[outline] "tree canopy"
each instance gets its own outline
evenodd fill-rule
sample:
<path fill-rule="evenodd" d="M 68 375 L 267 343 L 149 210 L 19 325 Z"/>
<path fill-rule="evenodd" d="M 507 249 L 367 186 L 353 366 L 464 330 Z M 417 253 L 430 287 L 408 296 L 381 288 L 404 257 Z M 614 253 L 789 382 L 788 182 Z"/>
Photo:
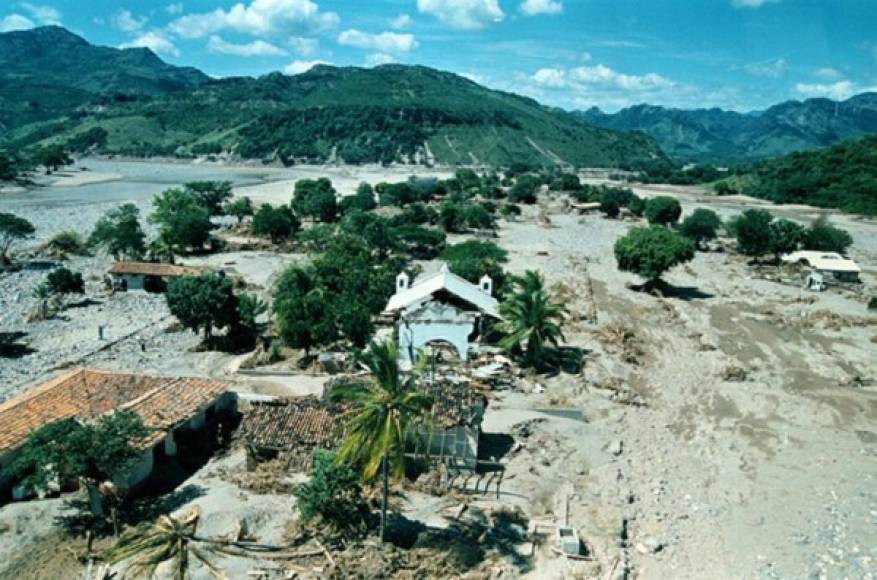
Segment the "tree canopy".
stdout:
<path fill-rule="evenodd" d="M 302 179 L 296 182 L 291 206 L 297 215 L 310 217 L 317 221 L 328 223 L 334 222 L 338 216 L 337 194 L 330 180 L 326 178 Z"/>
<path fill-rule="evenodd" d="M 505 282 L 505 274 L 502 267 L 508 260 L 507 252 L 495 243 L 488 241 L 471 240 L 448 246 L 438 257 L 447 262 L 451 271 L 471 282 L 476 284 L 483 275 L 487 274 L 493 279 L 495 291 L 500 292 Z"/>
<path fill-rule="evenodd" d="M 291 237 L 300 228 L 300 223 L 298 219 L 291 209 L 287 206 L 274 207 L 267 203 L 262 205 L 254 215 L 252 225 L 252 232 L 256 235 L 269 237 L 275 243 L 279 243 Z"/>
<path fill-rule="evenodd" d="M 736 237 L 738 250 L 745 255 L 752 256 L 756 258 L 767 253 L 771 250 L 772 238 L 770 225 L 773 220 L 773 216 L 767 210 L 751 209 L 745 211 L 731 221 L 730 228 Z"/>
<path fill-rule="evenodd" d="M 27 220 L 11 213 L 0 212 L 0 264 L 9 262 L 8 253 L 13 244 L 19 241 L 30 237 L 34 234 L 35 230 L 34 226 Z"/>
<path fill-rule="evenodd" d="M 716 238 L 718 229 L 721 227 L 722 223 L 720 218 L 714 211 L 703 208 L 698 208 L 685 218 L 679 228 L 679 233 L 695 242 L 698 246 L 702 246 L 706 242 Z"/>
<path fill-rule="evenodd" d="M 122 257 L 132 259 L 140 258 L 146 251 L 145 236 L 139 221 L 140 212 L 136 205 L 129 202 L 105 213 L 98 221 L 86 244 L 92 248 L 100 248 L 118 259 Z"/>
<path fill-rule="evenodd" d="M 201 249 L 210 238 L 210 233 L 215 227 L 210 220 L 211 211 L 201 203 L 199 196 L 190 190 L 180 189 L 168 189 L 153 198 L 153 211 L 149 220 L 159 226 L 159 235 L 164 243 L 178 253 L 183 253 L 192 249 Z"/>
<path fill-rule="evenodd" d="M 211 216 L 223 215 L 223 206 L 232 196 L 232 184 L 228 181 L 195 181 L 184 184 L 184 189 L 193 194 L 200 205 L 208 210 Z"/>
<path fill-rule="evenodd" d="M 693 242 L 674 231 L 662 226 L 653 225 L 648 227 L 639 227 L 631 229 L 627 234 L 616 242 L 614 251 L 619 270 L 631 272 L 640 276 L 651 282 L 657 281 L 668 270 L 677 265 L 692 260 L 695 254 L 695 248 Z"/>
<path fill-rule="evenodd" d="M 183 325 L 196 333 L 203 329 L 205 340 L 210 341 L 214 329 L 232 326 L 239 322 L 238 300 L 234 293 L 231 280 L 220 274 L 208 273 L 198 276 L 185 276 L 172 279 L 167 283 L 166 298 L 169 310 Z"/>
<path fill-rule="evenodd" d="M 562 328 L 567 312 L 563 305 L 552 298 L 544 287 L 544 281 L 540 273 L 528 269 L 523 276 L 512 276 L 511 281 L 511 288 L 500 306 L 503 322 L 500 328 L 506 334 L 500 343 L 508 352 L 521 355 L 525 364 L 536 368 L 545 362 L 545 350 L 546 344 L 557 347 L 564 338 Z"/>
<path fill-rule="evenodd" d="M 667 225 L 676 223 L 681 215 L 682 211 L 681 205 L 676 198 L 667 196 L 659 196 L 646 201 L 645 206 L 644 214 L 650 224 Z"/>

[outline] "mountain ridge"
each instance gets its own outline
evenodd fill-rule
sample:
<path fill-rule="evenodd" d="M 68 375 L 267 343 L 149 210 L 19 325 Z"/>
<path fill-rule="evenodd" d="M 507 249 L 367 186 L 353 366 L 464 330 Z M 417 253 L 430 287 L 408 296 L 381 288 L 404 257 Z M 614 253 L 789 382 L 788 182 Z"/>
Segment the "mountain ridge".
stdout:
<path fill-rule="evenodd" d="M 742 113 L 715 108 L 703 109 L 682 109 L 643 104 L 632 106 L 614 113 L 606 113 L 596 108 L 572 113 L 580 120 L 591 125 L 623 131 L 641 131 L 653 137 L 667 154 L 675 160 L 690 162 L 723 162 L 736 163 L 786 155 L 796 151 L 827 147 L 849 139 L 858 138 L 877 132 L 877 93 L 866 92 L 842 101 L 834 101 L 825 97 L 779 103 L 765 110 Z"/>

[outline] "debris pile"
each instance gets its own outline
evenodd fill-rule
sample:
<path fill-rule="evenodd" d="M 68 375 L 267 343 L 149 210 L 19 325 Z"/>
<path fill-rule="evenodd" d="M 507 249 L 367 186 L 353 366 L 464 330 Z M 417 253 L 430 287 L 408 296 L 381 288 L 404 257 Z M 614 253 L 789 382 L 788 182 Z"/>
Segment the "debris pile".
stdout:
<path fill-rule="evenodd" d="M 613 321 L 599 328 L 598 332 L 598 336 L 603 344 L 610 352 L 614 352 L 620 354 L 623 361 L 632 364 L 639 364 L 641 359 L 645 354 L 641 346 L 641 341 L 632 328 L 624 323 L 619 321 Z"/>

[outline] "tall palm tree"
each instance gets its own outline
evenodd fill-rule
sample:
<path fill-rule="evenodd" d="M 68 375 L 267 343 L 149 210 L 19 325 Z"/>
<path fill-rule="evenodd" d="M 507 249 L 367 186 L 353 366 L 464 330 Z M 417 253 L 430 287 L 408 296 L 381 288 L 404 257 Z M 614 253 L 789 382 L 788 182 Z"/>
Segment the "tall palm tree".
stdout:
<path fill-rule="evenodd" d="M 525 363 L 530 366 L 536 366 L 543 361 L 546 343 L 557 346 L 561 340 L 565 340 L 562 330 L 567 311 L 563 305 L 554 301 L 544 287 L 544 282 L 540 273 L 528 269 L 523 276 L 512 277 L 512 292 L 500 306 L 500 312 L 504 320 L 500 328 L 506 335 L 499 344 L 506 350 L 512 352 L 521 352 Z"/>
<path fill-rule="evenodd" d="M 417 371 L 404 375 L 399 366 L 399 351 L 397 343 L 393 340 L 381 343 L 372 342 L 366 352 L 361 355 L 361 362 L 371 371 L 371 380 L 366 384 L 341 385 L 335 388 L 331 394 L 332 400 L 349 404 L 350 408 L 345 414 L 347 418 L 345 439 L 340 449 L 338 460 L 361 465 L 364 479 L 371 480 L 381 470 L 383 487 L 381 511 L 380 537 L 383 542 L 385 534 L 387 505 L 390 475 L 395 479 L 404 477 L 406 433 L 413 427 L 424 421 L 432 406 L 432 398 L 416 388 Z"/>

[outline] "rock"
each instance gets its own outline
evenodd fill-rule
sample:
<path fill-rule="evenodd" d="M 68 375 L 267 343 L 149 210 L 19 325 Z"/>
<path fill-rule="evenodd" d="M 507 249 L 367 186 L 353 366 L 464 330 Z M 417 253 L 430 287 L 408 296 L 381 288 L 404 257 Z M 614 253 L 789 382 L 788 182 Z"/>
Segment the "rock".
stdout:
<path fill-rule="evenodd" d="M 637 552 L 644 554 L 650 554 L 657 553 L 663 550 L 664 544 L 654 537 L 647 537 L 636 545 Z"/>
<path fill-rule="evenodd" d="M 612 455 L 616 456 L 620 456 L 623 452 L 623 441 L 619 439 L 615 440 L 609 444 L 608 450 Z"/>

